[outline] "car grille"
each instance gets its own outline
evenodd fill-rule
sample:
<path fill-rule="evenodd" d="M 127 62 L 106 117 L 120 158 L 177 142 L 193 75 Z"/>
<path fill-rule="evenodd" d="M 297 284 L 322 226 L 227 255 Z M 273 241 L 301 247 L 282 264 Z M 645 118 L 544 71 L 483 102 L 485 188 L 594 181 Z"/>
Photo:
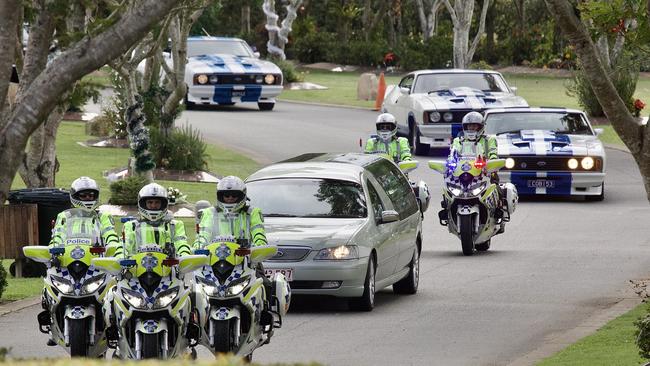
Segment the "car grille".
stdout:
<path fill-rule="evenodd" d="M 583 169 L 580 164 L 577 169 L 570 169 L 568 166 L 568 161 L 573 158 L 577 159 L 579 163 L 583 157 L 581 156 L 556 157 L 552 156 L 512 156 L 511 158 L 515 160 L 515 166 L 511 169 L 503 168 L 504 171 L 512 170 L 521 171 L 598 171 L 598 172 L 602 171 L 602 159 L 597 157 L 593 157 L 594 161 L 594 168 L 587 170 Z"/>
<path fill-rule="evenodd" d="M 310 252 L 312 248 L 304 247 L 278 247 L 278 251 L 275 256 L 269 259 L 269 261 L 277 261 L 288 262 L 292 261 L 294 262 L 303 260 Z"/>

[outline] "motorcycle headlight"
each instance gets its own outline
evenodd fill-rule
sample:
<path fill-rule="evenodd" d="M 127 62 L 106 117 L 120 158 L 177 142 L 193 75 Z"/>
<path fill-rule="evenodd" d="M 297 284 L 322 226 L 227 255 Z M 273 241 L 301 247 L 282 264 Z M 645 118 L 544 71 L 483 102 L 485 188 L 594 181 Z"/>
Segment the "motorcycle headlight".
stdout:
<path fill-rule="evenodd" d="M 229 296 L 234 296 L 240 294 L 248 285 L 250 281 L 250 276 L 246 276 L 232 282 L 229 286 L 226 291 L 226 295 Z"/>
<path fill-rule="evenodd" d="M 483 191 L 487 184 L 486 182 L 481 182 L 483 183 L 478 184 L 471 188 L 471 191 L 472 195 L 476 196 L 480 194 Z"/>
<path fill-rule="evenodd" d="M 208 76 L 204 74 L 199 74 L 201 75 L 196 76 L 196 79 L 199 84 L 203 85 L 207 83 L 209 79 L 208 80 Z"/>
<path fill-rule="evenodd" d="M 462 191 L 459 187 L 451 185 L 448 186 L 448 191 L 454 196 L 460 196 L 462 192 Z"/>
<path fill-rule="evenodd" d="M 314 258 L 314 260 L 346 260 L 357 259 L 359 258 L 357 246 L 353 245 L 344 245 L 346 246 L 341 246 L 321 249 Z"/>
<path fill-rule="evenodd" d="M 178 295 L 179 291 L 179 287 L 175 287 L 160 293 L 156 298 L 155 302 L 154 303 L 154 308 L 163 308 L 169 305 Z"/>
<path fill-rule="evenodd" d="M 436 122 L 440 121 L 441 117 L 440 113 L 436 111 L 434 111 L 429 114 L 429 118 L 431 122 Z"/>
<path fill-rule="evenodd" d="M 94 292 L 98 290 L 105 281 L 106 277 L 105 273 L 100 275 L 93 277 L 85 282 L 82 288 L 81 292 L 84 294 L 89 294 Z"/>
<path fill-rule="evenodd" d="M 582 159 L 581 164 L 582 168 L 586 170 L 591 170 L 594 166 L 594 159 L 590 157 L 586 157 Z"/>
<path fill-rule="evenodd" d="M 216 283 L 209 281 L 204 278 L 200 277 L 196 277 L 197 281 L 204 293 L 208 295 L 214 296 L 218 294 L 218 288 Z"/>
<path fill-rule="evenodd" d="M 145 308 L 146 304 L 146 301 L 144 297 L 139 293 L 135 291 L 123 288 L 122 287 L 121 291 L 123 298 L 132 306 L 136 308 Z"/>
<path fill-rule="evenodd" d="M 264 79 L 265 83 L 268 85 L 272 85 L 275 81 L 275 76 L 271 74 L 267 74 Z"/>
<path fill-rule="evenodd" d="M 60 291 L 61 293 L 68 294 L 72 293 L 74 290 L 74 286 L 71 281 L 68 280 L 64 278 L 53 275 L 51 275 L 51 280 L 56 289 Z"/>

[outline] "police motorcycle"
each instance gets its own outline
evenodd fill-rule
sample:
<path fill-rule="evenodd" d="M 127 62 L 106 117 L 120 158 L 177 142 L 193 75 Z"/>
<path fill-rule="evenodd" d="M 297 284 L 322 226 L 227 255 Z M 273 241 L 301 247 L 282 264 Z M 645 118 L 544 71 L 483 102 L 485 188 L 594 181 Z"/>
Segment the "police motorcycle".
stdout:
<path fill-rule="evenodd" d="M 108 257 L 94 259 L 92 263 L 97 268 L 116 277 L 118 282 L 111 294 L 112 298 L 104 303 L 105 320 L 114 330 L 109 336 L 109 347 L 118 349 L 116 353 L 120 358 L 137 359 L 157 358 L 164 359 L 174 358 L 182 355 L 191 347 L 197 345 L 199 329 L 190 319 L 191 313 L 190 289 L 185 286 L 183 275 L 191 272 L 205 265 L 208 260 L 203 256 L 190 255 L 176 258 L 171 243 L 167 243 L 164 250 L 155 244 L 140 245 L 136 253 L 127 259 Z"/>
<path fill-rule="evenodd" d="M 43 311 L 37 315 L 40 332 L 51 335 L 51 340 L 66 349 L 72 357 L 101 357 L 107 351 L 106 326 L 101 310 L 107 294 L 116 282 L 114 278 L 100 271 L 92 264 L 92 260 L 102 258 L 108 248 L 103 245 L 98 225 L 92 226 L 84 233 L 67 233 L 63 245 L 50 248 L 45 246 L 25 246 L 22 251 L 26 257 L 46 265 L 47 269 L 42 299 Z M 70 228 L 76 220 L 82 221 L 87 218 L 81 210 L 72 209 L 68 220 Z"/>
<path fill-rule="evenodd" d="M 515 210 L 518 199 L 516 187 L 510 183 L 498 184 L 492 181 L 492 175 L 505 166 L 505 159 L 496 159 L 486 160 L 483 156 L 474 154 L 466 155 L 460 155 L 456 151 L 446 162 L 436 161 L 429 161 L 429 167 L 434 170 L 443 174 L 445 180 L 442 190 L 443 198 L 441 202 L 442 209 L 439 213 L 440 224 L 448 227 L 449 232 L 459 237 L 461 241 L 463 254 L 467 256 L 472 255 L 475 249 L 479 251 L 486 251 L 490 248 L 491 238 L 496 235 L 504 232 L 506 222 L 510 222 L 510 217 Z M 505 199 L 500 204 L 499 195 L 499 190 Z"/>
<path fill-rule="evenodd" d="M 251 247 L 248 239 L 239 239 L 229 236 L 215 238 L 211 243 L 193 252 L 202 255 L 209 260 L 209 264 L 194 272 L 193 284 L 196 295 L 196 305 L 201 325 L 201 344 L 212 351 L 215 356 L 219 353 L 232 353 L 250 360 L 255 349 L 269 342 L 274 329 L 282 326 L 282 320 L 288 311 L 291 295 L 289 284 L 281 273 L 275 273 L 271 280 L 272 294 L 267 293 L 261 277 L 256 270 L 257 264 L 274 256 L 277 252 L 277 246 Z M 269 303 L 270 314 L 262 311 L 265 303 Z"/>

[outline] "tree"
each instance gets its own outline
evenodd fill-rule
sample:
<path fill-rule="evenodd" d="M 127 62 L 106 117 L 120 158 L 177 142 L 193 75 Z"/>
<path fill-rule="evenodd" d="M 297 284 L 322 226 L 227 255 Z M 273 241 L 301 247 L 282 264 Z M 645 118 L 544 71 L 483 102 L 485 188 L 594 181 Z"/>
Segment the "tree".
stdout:
<path fill-rule="evenodd" d="M 267 45 L 267 51 L 272 56 L 283 60 L 287 58 L 284 52 L 285 46 L 288 42 L 288 36 L 291 31 L 292 22 L 297 18 L 297 10 L 304 0 L 289 0 L 286 6 L 287 14 L 280 27 L 277 24 L 279 17 L 275 10 L 275 0 L 264 0 L 263 6 L 263 10 L 267 18 L 267 22 L 265 27 L 268 32 L 269 38 Z"/>
<path fill-rule="evenodd" d="M 564 34 L 575 48 L 577 54 L 581 62 L 586 76 L 605 114 L 615 130 L 630 151 L 641 173 L 648 200 L 650 201 L 650 134 L 647 125 L 641 125 L 638 120 L 632 114 L 616 90 L 601 59 L 600 54 L 594 43 L 588 29 L 577 15 L 578 11 L 571 3 L 565 0 L 546 0 L 547 7 Z M 647 19 L 649 6 L 645 5 L 639 12 Z M 650 31 L 646 26 L 644 32 Z"/>
<path fill-rule="evenodd" d="M 443 5 L 443 0 L 416 0 L 416 3 L 421 30 L 425 41 L 431 38 L 435 34 L 437 27 L 438 13 Z M 428 12 L 425 8 L 425 4 L 429 10 Z"/>
<path fill-rule="evenodd" d="M 488 0 L 483 0 L 483 3 L 477 32 L 470 46 L 469 44 L 470 28 L 472 23 L 474 8 L 474 0 L 455 0 L 453 7 L 449 0 L 443 0 L 452 20 L 453 26 L 453 63 L 455 68 L 466 68 L 471 62 L 477 47 L 481 38 L 484 33 L 486 16 L 490 1 Z"/>
<path fill-rule="evenodd" d="M 115 11 L 97 27 L 84 35 L 79 40 L 71 42 L 70 47 L 49 63 L 43 71 L 38 74 L 23 95 L 20 103 L 16 103 L 11 109 L 5 108 L 6 102 L 0 106 L 0 157 L 4 163 L 0 166 L 0 203 L 5 201 L 14 178 L 25 153 L 25 148 L 32 133 L 45 122 L 47 116 L 54 110 L 61 95 L 69 91 L 75 82 L 123 53 L 146 34 L 153 25 L 169 13 L 178 2 L 177 0 L 135 0 L 118 3 Z M 0 80 L 0 100 L 5 101 L 10 75 L 16 49 L 15 31 L 22 2 L 17 0 L 0 1 L 0 48 L 0 72 L 3 76 Z"/>

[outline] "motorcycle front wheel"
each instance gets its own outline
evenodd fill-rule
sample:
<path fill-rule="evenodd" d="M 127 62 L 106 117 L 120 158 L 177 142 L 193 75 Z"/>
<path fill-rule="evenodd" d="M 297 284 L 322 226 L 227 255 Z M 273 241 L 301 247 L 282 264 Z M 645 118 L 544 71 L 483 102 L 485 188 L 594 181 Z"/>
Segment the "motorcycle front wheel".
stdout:
<path fill-rule="evenodd" d="M 471 256 L 474 250 L 474 246 L 472 236 L 473 236 L 472 223 L 472 219 L 471 215 L 461 215 L 460 218 L 460 233 L 462 249 L 464 256 Z"/>
<path fill-rule="evenodd" d="M 144 359 L 158 358 L 159 354 L 160 347 L 159 340 L 159 334 L 141 334 L 142 339 L 142 343 L 141 358 Z"/>
<path fill-rule="evenodd" d="M 86 357 L 88 354 L 88 337 L 89 339 L 88 330 L 88 322 L 89 318 L 84 318 L 82 319 L 68 319 L 68 325 L 69 329 L 68 329 L 70 345 L 70 351 L 71 357 Z"/>

